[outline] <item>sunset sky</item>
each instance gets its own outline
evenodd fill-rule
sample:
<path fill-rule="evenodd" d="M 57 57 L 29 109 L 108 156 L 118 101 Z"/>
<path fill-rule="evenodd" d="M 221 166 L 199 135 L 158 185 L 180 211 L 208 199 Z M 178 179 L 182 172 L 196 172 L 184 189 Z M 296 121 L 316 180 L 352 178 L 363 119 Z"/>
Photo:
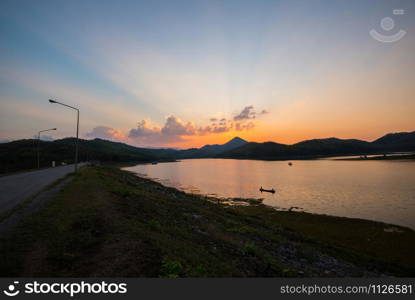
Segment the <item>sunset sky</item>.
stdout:
<path fill-rule="evenodd" d="M 75 112 L 58 105 L 49 104 L 47 100 L 51 98 L 80 108 L 80 138 L 98 137 L 125 142 L 137 146 L 195 148 L 210 143 L 223 143 L 235 136 L 256 142 L 271 141 L 291 144 L 305 139 L 331 137 L 373 140 L 387 132 L 415 131 L 415 1 L 212 1 L 2 1 L 0 7 L 0 135 L 2 141 L 33 137 L 39 130 L 56 127 L 58 131 L 45 134 L 54 139 L 75 135 Z M 401 29 L 407 31 L 401 40 L 392 43 L 384 43 L 373 39 L 369 33 L 372 28 L 385 35 L 393 35 Z M 384 17 L 391 17 L 395 22 L 393 30 L 385 31 L 379 24 Z M 404 9 L 404 15 L 393 15 L 393 9 Z"/>

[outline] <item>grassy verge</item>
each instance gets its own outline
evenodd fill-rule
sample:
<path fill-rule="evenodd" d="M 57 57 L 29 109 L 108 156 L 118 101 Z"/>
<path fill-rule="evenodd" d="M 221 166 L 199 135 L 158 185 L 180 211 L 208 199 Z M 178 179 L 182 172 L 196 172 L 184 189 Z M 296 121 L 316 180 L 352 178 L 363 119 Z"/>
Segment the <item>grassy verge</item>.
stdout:
<path fill-rule="evenodd" d="M 333 276 L 381 276 L 385 275 L 414 276 L 415 263 L 412 254 L 415 250 L 415 232 L 406 228 L 368 221 L 308 214 L 296 212 L 279 212 L 263 205 L 235 206 L 218 204 L 215 199 L 187 194 L 115 168 L 103 167 L 84 167 L 45 208 L 24 220 L 11 232 L 0 238 L 0 276 L 134 276 L 157 277 L 202 277 Z"/>

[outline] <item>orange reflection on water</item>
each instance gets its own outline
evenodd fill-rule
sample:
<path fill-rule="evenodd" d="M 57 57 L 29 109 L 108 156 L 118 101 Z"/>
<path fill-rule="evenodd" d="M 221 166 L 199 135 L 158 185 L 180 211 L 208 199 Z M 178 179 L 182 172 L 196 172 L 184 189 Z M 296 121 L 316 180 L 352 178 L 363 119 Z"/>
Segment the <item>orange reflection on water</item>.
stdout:
<path fill-rule="evenodd" d="M 345 161 L 323 160 L 293 161 L 293 165 L 289 166 L 287 161 L 265 161 L 218 159 L 191 159 L 172 163 L 160 163 L 156 165 L 138 165 L 127 169 L 162 181 L 163 184 L 179 188 L 188 191 L 198 191 L 202 194 L 215 194 L 222 197 L 264 198 L 264 203 L 270 205 L 287 209 L 291 207 L 300 207 L 310 212 L 350 217 L 369 219 L 407 226 L 415 228 L 415 186 L 412 181 L 415 176 L 415 161 Z M 275 188 L 276 194 L 262 193 L 258 190 L 261 186 L 267 189 Z"/>

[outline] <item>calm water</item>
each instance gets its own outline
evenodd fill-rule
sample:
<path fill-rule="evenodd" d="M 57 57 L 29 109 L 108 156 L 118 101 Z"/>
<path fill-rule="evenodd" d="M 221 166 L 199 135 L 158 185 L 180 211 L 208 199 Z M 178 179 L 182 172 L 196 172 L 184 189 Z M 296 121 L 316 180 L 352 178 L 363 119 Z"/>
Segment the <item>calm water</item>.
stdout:
<path fill-rule="evenodd" d="M 139 165 L 125 169 L 129 170 L 156 180 L 166 185 L 178 188 L 188 192 L 211 194 L 221 197 L 237 197 L 264 198 L 264 203 L 269 205 L 287 209 L 294 206 L 300 207 L 309 212 L 376 220 L 415 228 L 415 161 L 340 161 L 328 160 L 294 161 L 291 167 L 286 161 L 262 161 L 219 159 L 191 159 L 172 163 L 162 163 L 155 165 Z M 273 194 L 258 192 L 261 186 L 265 188 L 274 188 L 277 192 Z"/>

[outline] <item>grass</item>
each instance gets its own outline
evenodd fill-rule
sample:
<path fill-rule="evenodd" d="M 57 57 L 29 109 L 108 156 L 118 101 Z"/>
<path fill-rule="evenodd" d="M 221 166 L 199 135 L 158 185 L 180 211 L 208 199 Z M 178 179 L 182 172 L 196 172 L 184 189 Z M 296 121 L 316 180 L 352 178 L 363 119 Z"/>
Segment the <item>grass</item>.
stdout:
<path fill-rule="evenodd" d="M 376 268 L 393 270 L 398 273 L 402 272 L 406 274 L 415 274 L 415 256 L 411 254 L 415 252 L 415 231 L 404 227 L 366 220 L 345 218 L 299 212 L 275 211 L 270 210 L 267 214 L 263 213 L 264 207 L 252 207 L 234 208 L 242 214 L 246 216 L 256 216 L 261 215 L 262 220 L 270 224 L 277 224 L 287 229 L 302 235 L 306 239 L 313 240 L 324 248 L 329 253 L 334 253 L 334 254 L 358 264 L 363 264 Z"/>
<path fill-rule="evenodd" d="M 86 277 L 90 276 L 145 277 L 244 277 L 341 276 L 379 276 L 383 274 L 399 276 L 414 276 L 415 232 L 409 229 L 395 226 L 398 230 L 384 231 L 393 225 L 361 220 L 333 217 L 294 212 L 281 212 L 260 204 L 245 206 L 232 206 L 218 203 L 215 199 L 186 194 L 177 190 L 111 167 L 83 167 L 49 205 L 36 213 L 27 217 L 12 231 L 0 237 L 0 276 Z"/>

